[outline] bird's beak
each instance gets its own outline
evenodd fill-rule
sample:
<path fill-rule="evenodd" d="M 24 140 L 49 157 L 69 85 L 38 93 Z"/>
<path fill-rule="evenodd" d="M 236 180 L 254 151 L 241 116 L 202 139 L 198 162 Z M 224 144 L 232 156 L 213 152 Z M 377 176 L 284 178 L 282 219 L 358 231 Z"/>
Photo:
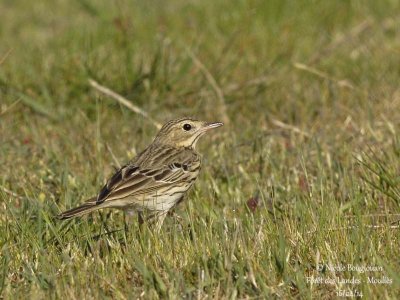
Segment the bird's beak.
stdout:
<path fill-rule="evenodd" d="M 206 123 L 204 127 L 205 130 L 207 130 L 220 127 L 221 126 L 223 126 L 223 123 L 221 122 L 213 122 L 209 123 Z"/>

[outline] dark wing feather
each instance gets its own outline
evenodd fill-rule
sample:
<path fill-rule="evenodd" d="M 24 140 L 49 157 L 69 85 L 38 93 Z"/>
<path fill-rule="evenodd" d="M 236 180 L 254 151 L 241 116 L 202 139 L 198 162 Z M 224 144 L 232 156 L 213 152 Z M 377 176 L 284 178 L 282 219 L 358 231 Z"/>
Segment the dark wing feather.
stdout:
<path fill-rule="evenodd" d="M 130 165 L 126 165 L 120 168 L 107 182 L 100 191 L 98 195 L 96 200 L 96 204 L 99 204 L 103 202 L 109 195 L 120 183 L 124 181 L 124 178 L 126 178 L 133 175 L 138 169 L 138 167 Z"/>
<path fill-rule="evenodd" d="M 188 159 L 187 154 L 183 163 L 173 161 L 163 165 L 152 168 L 148 165 L 142 168 L 136 165 L 129 164 L 123 167 L 111 177 L 101 190 L 97 198 L 96 204 L 100 204 L 106 201 L 110 201 L 123 198 L 130 195 L 142 195 L 156 190 L 166 185 L 188 179 L 192 175 L 188 173 L 192 164 L 199 161 L 199 156 L 195 153 Z M 173 157 L 176 159 L 180 157 Z"/>
<path fill-rule="evenodd" d="M 116 185 L 123 180 L 123 171 L 126 166 L 124 166 L 113 175 L 103 187 L 99 193 L 97 197 L 96 204 L 98 204 L 102 203 Z"/>

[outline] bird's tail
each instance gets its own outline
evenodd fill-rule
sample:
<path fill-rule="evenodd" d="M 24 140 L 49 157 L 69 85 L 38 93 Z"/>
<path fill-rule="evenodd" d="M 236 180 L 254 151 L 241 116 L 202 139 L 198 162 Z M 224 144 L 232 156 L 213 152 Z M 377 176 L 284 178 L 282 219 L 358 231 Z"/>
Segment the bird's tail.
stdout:
<path fill-rule="evenodd" d="M 81 216 L 101 208 L 103 206 L 96 204 L 96 198 L 92 198 L 87 201 L 80 206 L 66 211 L 58 215 L 57 218 L 61 220 L 69 219 L 77 216 Z"/>

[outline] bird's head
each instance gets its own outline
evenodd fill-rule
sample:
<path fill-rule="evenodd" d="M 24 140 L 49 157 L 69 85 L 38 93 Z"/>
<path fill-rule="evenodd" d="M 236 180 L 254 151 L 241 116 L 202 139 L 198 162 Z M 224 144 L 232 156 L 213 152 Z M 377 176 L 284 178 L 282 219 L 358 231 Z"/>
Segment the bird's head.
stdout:
<path fill-rule="evenodd" d="M 166 145 L 177 147 L 185 147 L 194 148 L 198 140 L 203 134 L 207 132 L 211 129 L 219 127 L 224 124 L 220 122 L 208 122 L 200 121 L 189 118 L 181 118 L 183 119 L 172 120 L 166 123 L 161 129 L 157 135 L 154 142 Z"/>

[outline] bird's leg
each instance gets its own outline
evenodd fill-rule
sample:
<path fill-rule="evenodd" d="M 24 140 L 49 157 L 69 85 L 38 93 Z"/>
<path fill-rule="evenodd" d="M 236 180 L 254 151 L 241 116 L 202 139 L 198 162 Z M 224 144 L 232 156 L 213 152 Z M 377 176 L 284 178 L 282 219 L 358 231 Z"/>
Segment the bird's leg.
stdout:
<path fill-rule="evenodd" d="M 168 211 L 168 215 L 172 217 L 178 222 L 182 229 L 183 229 L 183 218 L 179 215 L 173 210 L 169 210 L 171 211 Z"/>
<path fill-rule="evenodd" d="M 138 212 L 138 221 L 140 226 L 142 226 L 144 222 L 143 215 L 141 212 Z"/>
<path fill-rule="evenodd" d="M 132 226 L 132 218 L 135 213 L 136 215 L 136 211 L 132 209 L 125 209 L 124 212 L 124 219 L 123 217 L 124 223 L 124 231 L 126 235 L 127 236 L 128 236 L 130 231 L 130 227 Z"/>
<path fill-rule="evenodd" d="M 159 232 L 160 231 L 165 218 L 168 212 L 162 212 L 158 213 L 155 217 L 155 224 L 156 232 Z"/>
<path fill-rule="evenodd" d="M 181 216 L 174 211 L 169 211 L 168 214 L 170 216 L 177 219 L 178 221 L 182 221 L 183 219 Z"/>
<path fill-rule="evenodd" d="M 127 217 L 124 213 L 124 228 L 125 234 L 127 234 L 129 229 L 128 226 L 126 218 L 127 218 Z"/>
<path fill-rule="evenodd" d="M 107 224 L 108 219 L 110 218 L 111 212 L 108 212 L 104 218 L 104 216 L 99 210 L 99 213 L 101 221 L 102 224 L 105 229 L 106 234 L 107 233 L 110 232 L 110 231 Z"/>
<path fill-rule="evenodd" d="M 148 226 L 156 229 L 156 232 L 159 232 L 161 228 L 165 218 L 168 212 L 166 211 L 155 211 L 146 216 L 145 221 Z"/>
<path fill-rule="evenodd" d="M 141 228 L 144 222 L 144 220 L 142 212 L 137 212 L 138 216 L 138 223 L 140 228 Z"/>

